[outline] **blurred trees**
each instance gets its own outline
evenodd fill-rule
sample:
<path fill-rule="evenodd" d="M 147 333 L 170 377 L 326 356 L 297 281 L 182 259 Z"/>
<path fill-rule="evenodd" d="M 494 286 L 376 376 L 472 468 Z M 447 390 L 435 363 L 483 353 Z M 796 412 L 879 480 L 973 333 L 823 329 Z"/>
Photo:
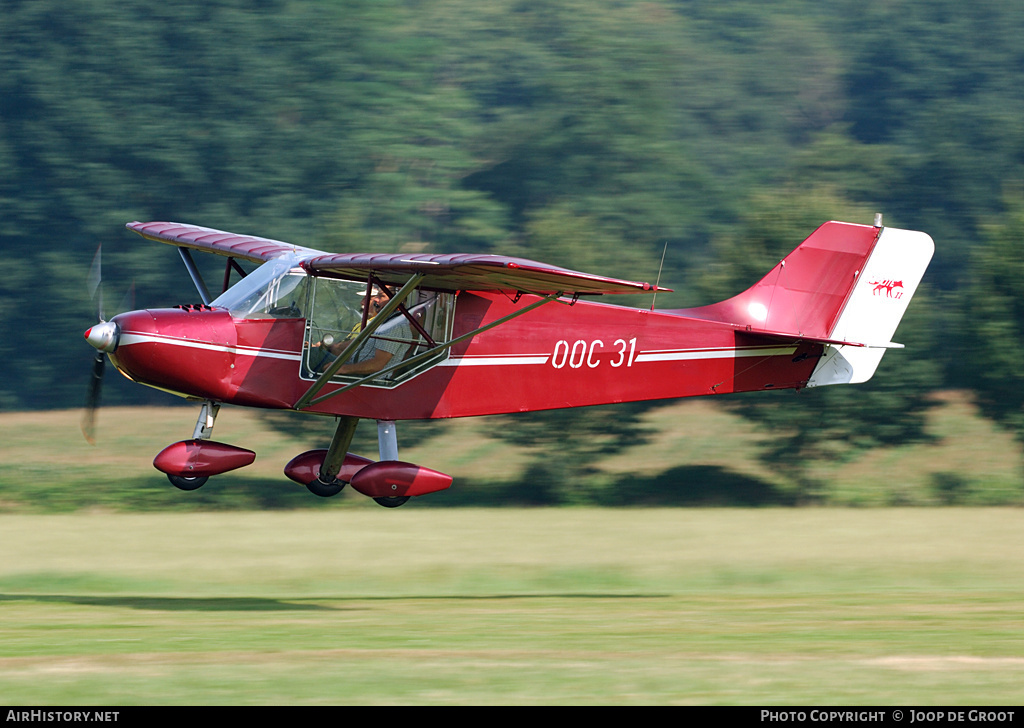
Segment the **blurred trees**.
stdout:
<path fill-rule="evenodd" d="M 1018 80 L 1024 68 L 1024 53 L 1018 39 L 1024 34 L 1024 11 L 1008 2 L 985 2 L 967 6 L 952 0 L 902 2 L 845 0 L 832 6 L 836 39 L 847 55 L 844 77 L 851 134 L 862 143 L 891 145 L 898 151 L 897 168 L 884 197 L 887 213 L 914 228 L 931 232 L 941 248 L 928 278 L 947 288 L 959 285 L 969 254 L 988 218 L 1001 213 L 1001 193 L 1007 181 L 1021 178 L 1024 159 L 1024 129 L 1018 121 L 1024 113 L 1024 95 L 1020 94 Z"/>
<path fill-rule="evenodd" d="M 561 503 L 578 505 L 599 503 L 604 505 L 621 503 L 615 496 L 616 479 L 603 472 L 600 467 L 601 459 L 646 442 L 652 433 L 641 417 L 652 405 L 641 402 L 615 405 L 514 414 L 488 418 L 487 429 L 490 436 L 508 443 L 530 448 L 535 455 L 518 486 L 504 495 L 508 502 L 532 505 Z"/>
<path fill-rule="evenodd" d="M 1021 255 L 1021 243 L 1024 239 L 1024 185 L 1019 184 L 1008 188 L 1005 198 L 1007 210 L 1005 214 L 985 226 L 983 242 L 973 250 L 968 283 L 961 294 L 962 327 L 965 342 L 963 356 L 957 363 L 963 381 L 975 391 L 979 402 L 986 414 L 1010 429 L 1020 441 L 1024 442 L 1024 305 L 1024 259 Z"/>
<path fill-rule="evenodd" d="M 925 416 L 935 401 L 930 397 L 943 373 L 932 358 L 935 315 L 926 285 L 921 287 L 893 339 L 907 346 L 886 353 L 873 380 L 857 386 L 829 386 L 812 390 L 753 393 L 722 400 L 732 409 L 761 424 L 773 435 L 761 457 L 788 476 L 793 486 L 792 496 L 798 503 L 823 500 L 826 483 L 814 474 L 815 466 L 826 462 L 836 466 L 868 448 L 926 440 Z M 792 186 L 760 194 L 750 201 L 735 230 L 712 241 L 713 263 L 699 284 L 709 299 L 721 299 L 752 286 L 795 247 L 795 240 L 799 241 L 831 214 L 842 219 L 866 220 L 867 210 L 838 196 L 830 185 L 812 188 Z"/>

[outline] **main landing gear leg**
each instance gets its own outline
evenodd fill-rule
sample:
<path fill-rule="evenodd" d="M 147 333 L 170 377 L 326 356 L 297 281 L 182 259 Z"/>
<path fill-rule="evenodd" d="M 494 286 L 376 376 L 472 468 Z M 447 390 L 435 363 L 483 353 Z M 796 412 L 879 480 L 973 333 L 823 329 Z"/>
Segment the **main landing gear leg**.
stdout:
<path fill-rule="evenodd" d="M 193 433 L 192 440 L 207 439 L 211 437 L 217 415 L 221 406 L 213 401 L 207 400 L 202 404 Z M 195 490 L 203 486 L 208 481 L 208 476 L 195 476 L 189 477 L 168 474 L 169 481 L 180 490 L 189 491 Z"/>
<path fill-rule="evenodd" d="M 379 451 L 379 459 L 382 461 L 398 460 L 398 449 L 396 423 L 393 421 L 381 420 L 377 420 Z"/>
<path fill-rule="evenodd" d="M 394 421 L 377 420 L 380 461 L 398 461 L 398 450 L 396 425 Z M 409 500 L 409 496 L 390 496 L 373 498 L 381 506 L 392 508 L 400 506 Z"/>
<path fill-rule="evenodd" d="M 217 415 L 221 405 L 207 399 L 201 407 L 193 435 L 193 439 L 208 439 L 211 437 Z"/>
<path fill-rule="evenodd" d="M 317 479 L 308 484 L 307 488 L 316 495 L 323 497 L 329 497 L 335 495 L 341 491 L 345 484 L 337 479 L 345 460 L 346 455 L 350 446 L 359 420 L 355 417 L 342 416 L 339 420 L 336 431 L 322 465 Z"/>

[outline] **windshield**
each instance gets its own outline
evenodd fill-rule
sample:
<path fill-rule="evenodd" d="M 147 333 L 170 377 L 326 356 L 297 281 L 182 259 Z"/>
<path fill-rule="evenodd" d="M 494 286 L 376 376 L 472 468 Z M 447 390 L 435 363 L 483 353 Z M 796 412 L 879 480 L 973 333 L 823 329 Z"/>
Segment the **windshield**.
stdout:
<path fill-rule="evenodd" d="M 269 318 L 302 318 L 306 303 L 306 273 L 298 266 L 299 258 L 292 256 L 284 256 L 267 262 L 216 298 L 211 305 L 228 309 L 233 317 L 250 319 Z"/>

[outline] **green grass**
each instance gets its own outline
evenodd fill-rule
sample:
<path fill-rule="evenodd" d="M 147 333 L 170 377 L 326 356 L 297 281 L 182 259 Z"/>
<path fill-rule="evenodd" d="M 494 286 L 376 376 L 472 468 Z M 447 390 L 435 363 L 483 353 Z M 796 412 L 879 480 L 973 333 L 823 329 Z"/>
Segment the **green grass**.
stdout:
<path fill-rule="evenodd" d="M 412 504 L 396 511 L 373 508 L 313 512 L 6 515 L 0 521 L 0 704 L 777 704 L 1019 705 L 1024 677 L 1022 511 L 1015 509 L 430 509 Z"/>
<path fill-rule="evenodd" d="M 318 499 L 282 476 L 283 465 L 299 451 L 328 444 L 331 422 L 324 419 L 322 436 L 285 436 L 250 411 L 225 407 L 217 423 L 217 439 L 257 450 L 257 463 L 188 494 L 173 489 L 151 464 L 156 451 L 192 433 L 194 408 L 104 409 L 96 448 L 82 442 L 75 412 L 4 413 L 0 419 L 0 704 L 778 704 L 1019 704 L 1024 694 L 1024 639 L 1019 607 L 1024 601 L 1022 511 L 1015 508 L 725 509 L 443 509 L 429 505 L 486 503 L 491 494 L 518 482 L 533 454 L 488 438 L 477 420 L 459 420 L 422 434 L 413 423 L 401 427 L 402 457 L 456 475 L 453 489 L 388 511 L 349 491 L 335 499 Z M 951 393 L 933 412 L 930 443 L 870 452 L 823 472 L 832 502 L 878 506 L 895 503 L 1021 503 L 1021 454 L 1014 440 L 981 418 L 962 395 Z M 786 486 L 756 458 L 764 434 L 707 400 L 690 400 L 652 410 L 647 417 L 656 434 L 648 443 L 600 461 L 601 471 L 654 502 L 683 502 L 694 493 L 768 494 Z M 372 428 L 364 428 L 358 446 L 372 449 Z"/>

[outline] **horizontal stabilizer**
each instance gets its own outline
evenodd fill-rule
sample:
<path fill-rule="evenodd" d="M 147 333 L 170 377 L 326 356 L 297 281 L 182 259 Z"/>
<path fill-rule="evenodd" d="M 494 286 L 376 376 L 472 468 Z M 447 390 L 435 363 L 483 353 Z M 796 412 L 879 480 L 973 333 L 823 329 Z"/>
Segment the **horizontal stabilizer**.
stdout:
<path fill-rule="evenodd" d="M 879 349 L 900 349 L 905 348 L 903 344 L 894 342 L 878 343 L 867 343 L 850 341 L 838 339 L 804 336 L 806 335 L 795 336 L 793 333 L 765 331 L 757 333 L 766 337 L 790 342 L 797 341 L 825 344 L 835 346 L 846 346 Z"/>

